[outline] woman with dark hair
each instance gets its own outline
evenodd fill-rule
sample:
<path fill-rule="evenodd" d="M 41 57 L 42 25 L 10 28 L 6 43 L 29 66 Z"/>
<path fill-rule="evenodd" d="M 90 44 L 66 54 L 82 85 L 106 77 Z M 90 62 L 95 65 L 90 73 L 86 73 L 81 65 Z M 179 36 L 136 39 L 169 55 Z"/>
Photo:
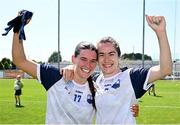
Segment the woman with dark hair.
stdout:
<path fill-rule="evenodd" d="M 118 44 L 112 37 L 108 37 L 104 38 L 98 42 L 97 46 L 98 52 L 98 63 L 102 73 L 97 77 L 96 82 L 97 90 L 95 98 L 97 111 L 96 120 L 96 124 L 136 124 L 135 118 L 133 116 L 130 109 L 131 105 L 138 101 L 135 99 L 142 97 L 152 84 L 151 83 L 164 77 L 172 73 L 172 62 L 170 49 L 166 32 L 166 24 L 164 16 L 146 16 L 147 23 L 155 32 L 157 36 L 160 50 L 160 64 L 156 66 L 149 68 L 131 68 L 124 70 L 120 69 L 119 62 L 121 53 L 120 48 Z"/>
<path fill-rule="evenodd" d="M 166 24 L 164 16 L 146 16 L 147 23 L 155 32 L 157 36 L 159 44 L 160 52 L 160 64 L 156 66 L 149 68 L 120 68 L 119 62 L 121 54 L 120 48 L 118 42 L 111 37 L 106 37 L 100 40 L 97 45 L 98 55 L 98 60 L 99 68 L 101 69 L 102 73 L 95 75 L 94 76 L 95 83 L 96 89 L 95 102 L 97 111 L 96 112 L 96 124 L 136 124 L 136 120 L 131 111 L 131 106 L 137 103 L 137 99 L 143 96 L 152 84 L 151 83 L 164 77 L 172 73 L 172 62 L 170 49 L 166 32 Z M 66 79 L 72 79 L 73 77 L 70 75 L 64 75 Z M 66 69 L 67 73 L 71 74 L 72 69 Z M 67 77 L 65 76 L 70 76 L 72 77 Z"/>
<path fill-rule="evenodd" d="M 96 66 L 97 62 L 97 52 L 96 48 L 93 44 L 86 42 L 81 42 L 78 44 L 72 57 L 72 61 L 74 65 L 74 79 L 70 81 L 65 81 L 57 68 L 54 67 L 47 64 L 37 64 L 36 62 L 28 60 L 25 55 L 23 44 L 23 41 L 19 37 L 20 33 L 19 32 L 21 26 L 17 27 L 14 27 L 13 41 L 12 48 L 12 56 L 13 62 L 17 67 L 30 75 L 34 78 L 38 79 L 41 84 L 43 85 L 47 92 L 47 101 L 46 120 L 46 124 L 92 124 L 95 113 L 95 108 L 94 95 L 95 97 L 94 89 L 91 78 L 89 78 Z M 20 20 L 17 20 L 14 25 L 18 25 L 22 24 L 21 22 L 21 18 L 16 18 Z M 25 23 L 27 23 L 31 20 L 27 20 L 29 21 Z"/>

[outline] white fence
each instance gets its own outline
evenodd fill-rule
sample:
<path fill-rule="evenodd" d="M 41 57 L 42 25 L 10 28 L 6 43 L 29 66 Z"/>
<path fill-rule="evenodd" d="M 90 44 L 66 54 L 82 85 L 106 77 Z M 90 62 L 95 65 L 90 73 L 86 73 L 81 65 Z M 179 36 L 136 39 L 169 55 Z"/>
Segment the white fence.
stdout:
<path fill-rule="evenodd" d="M 0 78 L 15 78 L 17 74 L 19 74 L 24 78 L 32 78 L 31 76 L 24 72 L 20 70 L 1 70 L 0 73 Z M 120 61 L 120 66 L 123 67 L 133 68 L 136 67 L 142 67 L 142 63 L 141 59 L 140 61 L 136 61 L 122 60 L 124 61 Z M 173 74 L 170 76 L 168 76 L 164 79 L 180 79 L 180 62 L 176 63 L 178 62 L 174 63 L 173 68 Z M 159 64 L 159 62 L 157 61 L 145 61 L 144 63 L 144 67 L 151 67 Z M 60 64 L 60 68 L 62 68 L 73 63 L 68 62 L 61 62 Z M 98 65 L 95 70 L 95 72 L 99 72 L 100 71 Z M 54 64 L 50 64 L 56 67 L 58 67 L 58 64 L 56 63 L 52 63 Z"/>

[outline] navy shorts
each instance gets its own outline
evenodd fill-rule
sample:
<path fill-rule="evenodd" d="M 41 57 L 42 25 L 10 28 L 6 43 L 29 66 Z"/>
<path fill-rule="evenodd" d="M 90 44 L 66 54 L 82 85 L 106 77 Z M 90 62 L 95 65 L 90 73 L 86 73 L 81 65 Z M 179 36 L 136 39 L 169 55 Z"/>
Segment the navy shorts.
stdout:
<path fill-rule="evenodd" d="M 15 90 L 15 95 L 21 95 L 22 93 L 21 89 L 19 90 Z"/>

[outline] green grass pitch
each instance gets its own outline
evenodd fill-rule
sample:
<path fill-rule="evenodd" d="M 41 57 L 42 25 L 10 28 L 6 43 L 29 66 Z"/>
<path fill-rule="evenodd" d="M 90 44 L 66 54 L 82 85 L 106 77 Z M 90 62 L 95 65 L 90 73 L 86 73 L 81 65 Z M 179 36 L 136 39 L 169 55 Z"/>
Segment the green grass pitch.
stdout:
<path fill-rule="evenodd" d="M 23 91 L 23 95 L 21 96 L 22 104 L 25 107 L 20 108 L 16 108 L 15 105 L 14 92 L 13 88 L 14 84 L 14 80 L 12 79 L 0 79 L 0 124 L 43 124 L 45 123 L 46 101 L 46 91 L 42 86 L 41 84 L 38 84 L 37 80 L 27 79 L 23 79 L 24 86 Z M 139 101 L 140 108 L 139 117 L 137 117 L 137 123 L 140 124 L 180 124 L 180 81 L 179 81 L 160 80 L 156 85 L 156 92 L 157 96 L 156 97 L 152 96 L 150 96 L 146 93 Z"/>
<path fill-rule="evenodd" d="M 22 80 L 22 81 L 24 85 L 23 90 L 22 88 L 21 102 L 24 107 L 20 108 L 16 108 L 15 106 L 14 91 L 13 89 L 14 85 L 14 80 L 12 79 L 1 79 L 0 82 L 0 124 L 41 124 L 45 123 L 45 119 L 46 101 L 46 92 L 44 88 L 43 88 L 41 84 L 39 84 L 37 80 L 25 79 Z"/>

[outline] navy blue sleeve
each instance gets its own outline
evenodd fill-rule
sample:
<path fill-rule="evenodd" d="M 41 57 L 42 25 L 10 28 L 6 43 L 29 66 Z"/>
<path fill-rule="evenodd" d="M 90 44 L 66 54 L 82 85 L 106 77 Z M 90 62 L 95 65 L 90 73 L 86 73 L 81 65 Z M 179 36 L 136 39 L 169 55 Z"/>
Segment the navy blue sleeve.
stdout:
<path fill-rule="evenodd" d="M 141 97 L 145 94 L 146 90 L 143 89 L 144 83 L 146 79 L 147 73 L 148 75 L 149 68 L 133 68 L 130 72 L 130 76 L 132 84 L 136 97 L 136 98 L 140 98 Z"/>
<path fill-rule="evenodd" d="M 63 77 L 62 76 L 60 73 L 59 69 L 49 65 L 45 64 L 41 64 L 40 67 L 40 75 L 41 83 L 47 91 L 51 86 L 52 86 L 59 80 Z"/>

